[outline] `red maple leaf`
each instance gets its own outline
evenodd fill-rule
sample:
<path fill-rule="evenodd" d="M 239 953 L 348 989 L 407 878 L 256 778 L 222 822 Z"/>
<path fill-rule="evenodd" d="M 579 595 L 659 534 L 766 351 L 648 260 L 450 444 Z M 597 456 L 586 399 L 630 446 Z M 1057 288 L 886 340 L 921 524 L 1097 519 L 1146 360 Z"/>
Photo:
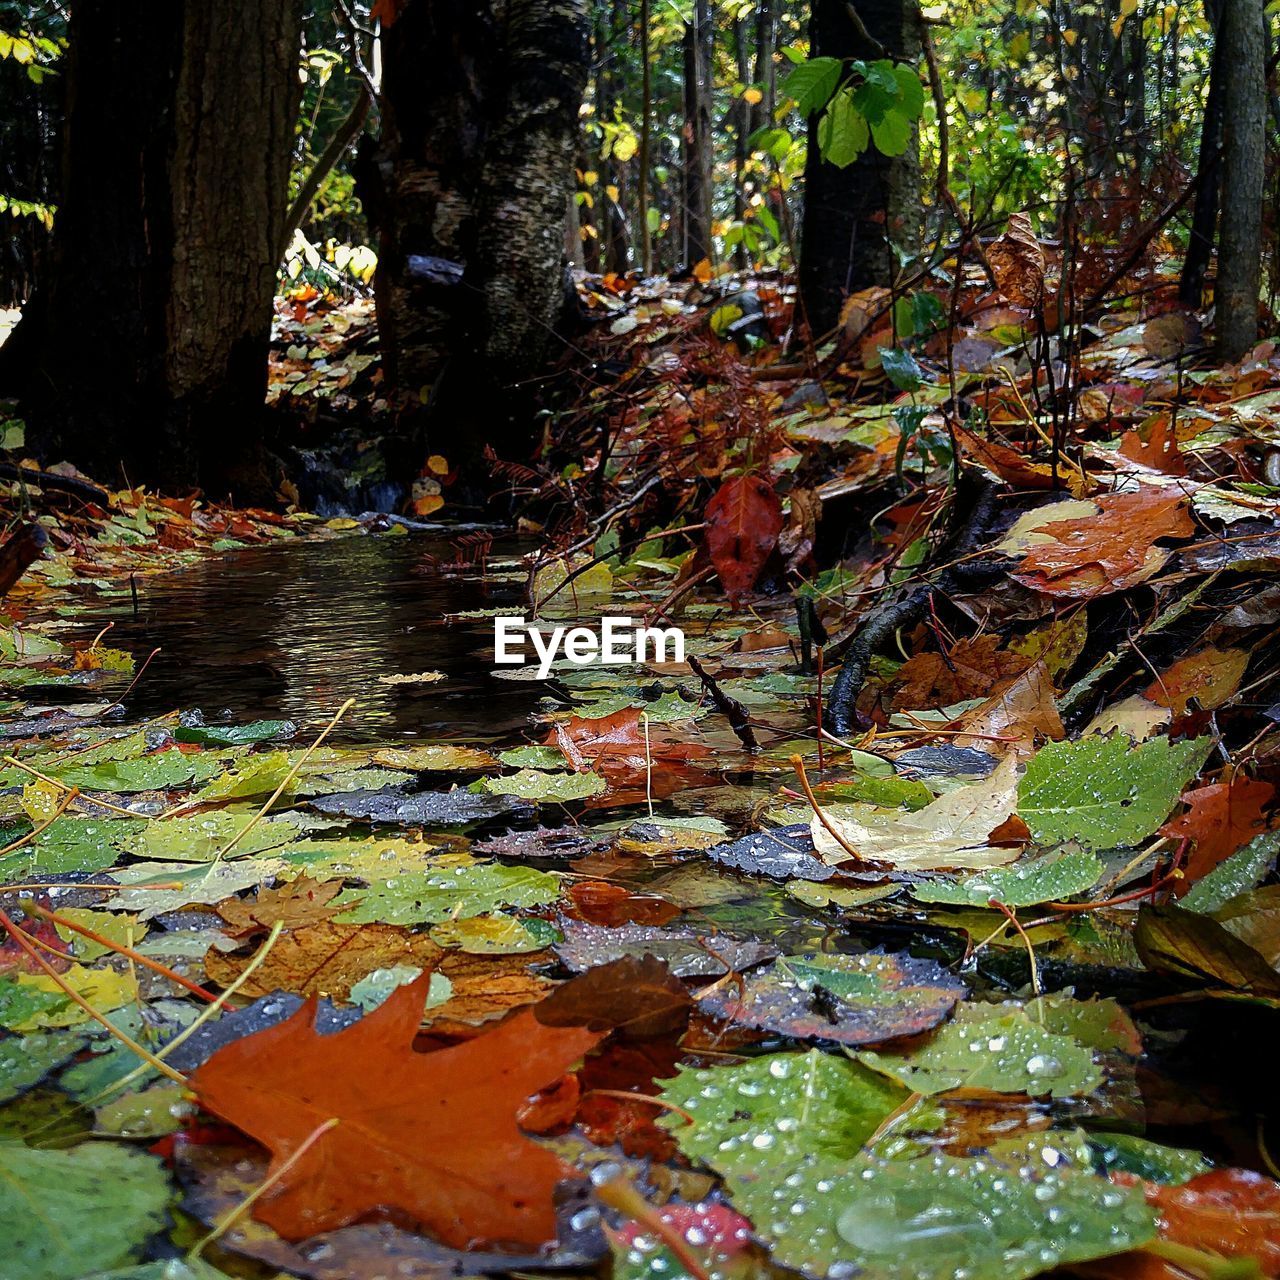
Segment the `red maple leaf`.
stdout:
<path fill-rule="evenodd" d="M 555 1237 L 554 1187 L 575 1172 L 552 1153 L 526 1139 L 516 1125 L 517 1112 L 529 1097 L 556 1081 L 603 1037 L 578 1027 L 546 1028 L 527 1010 L 467 1043 L 429 1053 L 413 1051 L 430 979 L 424 974 L 349 1028 L 324 1036 L 315 1031 L 315 998 L 288 1020 L 225 1046 L 194 1073 L 190 1082 L 204 1107 L 264 1144 L 273 1153 L 270 1175 L 279 1178 L 255 1206 L 254 1214 L 287 1239 L 300 1239 L 354 1222 L 377 1209 L 394 1209 L 408 1215 L 449 1246 L 466 1249 L 480 1243 L 535 1248 Z"/>
<path fill-rule="evenodd" d="M 1195 883 L 1264 829 L 1266 825 L 1264 810 L 1274 795 L 1273 785 L 1237 775 L 1229 783 L 1214 783 L 1185 793 L 1182 798 L 1189 809 L 1161 826 L 1161 834 L 1175 840 L 1191 838 L 1194 847 L 1176 892 L 1179 897 Z"/>

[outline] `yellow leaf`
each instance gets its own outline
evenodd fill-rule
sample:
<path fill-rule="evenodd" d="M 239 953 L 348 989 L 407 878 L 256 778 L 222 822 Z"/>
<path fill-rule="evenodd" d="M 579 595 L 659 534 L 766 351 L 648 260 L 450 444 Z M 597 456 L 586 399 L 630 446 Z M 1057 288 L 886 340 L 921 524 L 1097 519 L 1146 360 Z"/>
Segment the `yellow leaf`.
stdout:
<path fill-rule="evenodd" d="M 1063 37 L 1068 45 L 1074 47 L 1078 38 L 1078 32 L 1074 29 L 1067 28 L 1063 32 Z"/>
<path fill-rule="evenodd" d="M 1120 0 L 1120 12 L 1121 16 L 1126 17 L 1132 16 L 1138 11 L 1139 5 L 1139 0 Z"/>
<path fill-rule="evenodd" d="M 745 101 L 754 106 L 763 100 L 763 94 L 758 88 L 752 87 L 748 87 L 744 92 L 742 96 Z"/>
<path fill-rule="evenodd" d="M 596 184 L 598 180 L 598 172 L 594 170 L 589 170 L 582 173 L 582 183 L 586 186 L 592 186 Z"/>
<path fill-rule="evenodd" d="M 444 505 L 444 499 L 437 494 L 430 494 L 415 500 L 412 504 L 413 513 L 420 516 L 428 516 L 441 509 Z"/>
<path fill-rule="evenodd" d="M 427 459 L 427 469 L 433 473 L 442 476 L 447 475 L 449 468 L 448 460 L 442 455 L 434 454 Z"/>
<path fill-rule="evenodd" d="M 75 964 L 59 976 L 64 984 L 73 990 L 98 1012 L 107 1012 L 136 1001 L 138 994 L 136 979 L 128 973 L 118 973 L 110 969 L 92 969 Z M 89 1014 L 67 997 L 63 1005 L 34 1014 L 20 1023 L 10 1025 L 10 1029 L 22 1033 L 27 1033 L 43 1028 L 67 1027 L 89 1020 Z M 19 974 L 16 980 L 19 985 L 52 994 L 66 996 L 63 987 L 50 976 Z"/>
<path fill-rule="evenodd" d="M 605 189 L 608 198 L 615 204 L 619 202 L 619 188 L 614 184 L 609 184 Z"/>
<path fill-rule="evenodd" d="M 359 521 L 349 517 L 335 517 L 326 522 L 325 528 L 337 531 L 348 531 L 360 527 Z"/>
<path fill-rule="evenodd" d="M 713 278 L 714 270 L 709 260 L 705 258 L 697 263 L 693 269 L 693 274 L 696 280 L 700 283 L 707 283 Z"/>
<path fill-rule="evenodd" d="M 22 808 L 33 822 L 39 824 L 51 819 L 64 799 L 65 793 L 62 789 L 49 782 L 39 780 L 24 784 L 21 801 Z"/>
<path fill-rule="evenodd" d="M 1116 18 L 1111 25 L 1111 30 L 1114 38 L 1119 38 L 1122 32 L 1126 20 L 1123 15 Z"/>

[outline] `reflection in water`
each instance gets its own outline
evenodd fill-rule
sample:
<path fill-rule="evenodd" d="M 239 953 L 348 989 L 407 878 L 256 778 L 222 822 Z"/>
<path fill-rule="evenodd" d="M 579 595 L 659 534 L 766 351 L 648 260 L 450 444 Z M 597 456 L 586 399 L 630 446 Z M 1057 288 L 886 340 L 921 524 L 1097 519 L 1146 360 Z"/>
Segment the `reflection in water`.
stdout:
<path fill-rule="evenodd" d="M 334 738 L 359 741 L 405 737 L 494 738 L 523 725 L 544 686 L 492 677 L 492 623 L 487 617 L 444 627 L 445 613 L 501 606 L 520 612 L 520 582 L 489 584 L 443 577 L 431 557 L 452 558 L 447 545 L 408 537 L 358 537 L 327 542 L 280 544 L 210 561 L 182 574 L 138 580 L 139 610 L 135 620 L 131 601 L 94 602 L 77 621 L 84 625 L 116 624 L 105 642 L 132 650 L 140 662 L 153 647 L 161 648 L 126 704 L 130 719 L 199 706 L 210 721 L 229 711 L 232 719 L 289 718 L 305 730 L 320 727 L 349 696 L 358 700 Z M 432 685 L 388 684 L 382 677 L 442 670 L 448 679 Z"/>

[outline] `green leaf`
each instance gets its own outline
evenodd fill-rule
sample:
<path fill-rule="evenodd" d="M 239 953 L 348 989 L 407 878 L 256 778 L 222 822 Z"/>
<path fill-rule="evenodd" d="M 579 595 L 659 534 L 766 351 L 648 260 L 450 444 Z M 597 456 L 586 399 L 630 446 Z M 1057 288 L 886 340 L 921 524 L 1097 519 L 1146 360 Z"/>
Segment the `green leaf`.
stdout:
<path fill-rule="evenodd" d="M 817 1051 L 764 1055 L 732 1067 L 705 1069 L 679 1067 L 677 1077 L 662 1084 L 661 1098 L 693 1114 L 696 1123 L 690 1127 L 677 1115 L 660 1117 L 659 1123 L 672 1130 L 685 1156 L 700 1160 L 728 1177 L 755 1180 L 762 1168 L 785 1169 L 809 1156 L 836 1162 L 855 1158 L 883 1121 L 907 1100 L 910 1091 L 854 1061 Z"/>
<path fill-rule="evenodd" d="M 839 168 L 845 168 L 866 150 L 869 140 L 868 121 L 854 104 L 853 96 L 847 88 L 841 90 L 831 101 L 818 126 L 818 143 L 823 159 Z"/>
<path fill-rule="evenodd" d="M 577 772 L 546 772 L 536 768 L 525 768 L 514 774 L 485 779 L 482 786 L 493 794 L 513 795 L 526 800 L 559 802 L 563 803 L 586 798 L 600 794 L 606 790 L 607 784 L 603 776 L 589 771 Z"/>
<path fill-rule="evenodd" d="M 851 1177 L 834 1187 L 826 1212 L 833 1216 L 840 1243 L 837 1259 L 861 1280 L 953 1280 L 958 1274 L 981 1280 L 1021 1280 L 1063 1264 L 1077 1263 L 1131 1250 L 1156 1236 L 1155 1216 L 1137 1187 L 1120 1188 L 1071 1163 L 1051 1139 L 1041 1139 L 1031 1157 L 1005 1161 L 992 1158 L 964 1159 L 938 1154 L 916 1160 L 882 1161 L 862 1159 Z"/>
<path fill-rule="evenodd" d="M 1231 899 L 1260 883 L 1274 864 L 1280 848 L 1280 831 L 1263 832 L 1226 859 L 1197 882 L 1178 903 L 1185 909 L 1208 914 L 1214 914 Z"/>
<path fill-rule="evenodd" d="M 878 150 L 887 156 L 895 157 L 904 154 L 909 146 L 913 130 L 913 121 L 895 109 L 886 111 L 881 120 L 871 123 L 871 136 Z"/>
<path fill-rule="evenodd" d="M 80 1050 L 86 1042 L 86 1036 L 79 1031 L 63 1030 L 0 1038 L 0 1102 L 7 1102 L 37 1084 L 50 1072 L 60 1066 Z"/>
<path fill-rule="evenodd" d="M 67 1151 L 35 1149 L 7 1142 L 0 1147 L 0 1252 L 6 1271 L 25 1280 L 80 1280 L 85 1274 L 135 1261 L 149 1238 L 167 1225 L 166 1207 L 172 1194 L 160 1160 L 117 1144 L 84 1144 Z"/>
<path fill-rule="evenodd" d="M 263 720 L 237 726 L 181 726 L 174 730 L 174 738 L 180 742 L 223 747 L 250 745 L 274 738 L 291 736 L 297 728 L 291 720 Z"/>
<path fill-rule="evenodd" d="M 811 58 L 795 67 L 785 78 L 781 87 L 784 95 L 794 99 L 801 114 L 806 116 L 822 108 L 829 101 L 839 82 L 843 68 L 840 59 L 829 57 Z"/>
<path fill-rule="evenodd" d="M 913 1091 L 931 1095 L 962 1087 L 1039 1096 L 1067 1097 L 1084 1095 L 1097 1088 L 1104 1078 L 1093 1062 L 1092 1052 L 1072 1037 L 1056 1034 L 1033 1021 L 1023 1009 L 1017 1007 L 965 1005 L 958 1008 L 954 1017 L 926 1040 L 902 1051 L 862 1051 L 858 1059 L 896 1078 Z"/>
<path fill-rule="evenodd" d="M 196 862 L 210 861 L 246 828 L 257 810 L 248 806 L 150 822 L 127 842 L 126 849 L 133 855 L 144 859 Z M 234 853 L 237 858 L 283 847 L 296 840 L 302 831 L 302 824 L 284 817 L 260 820 L 236 843 Z"/>
<path fill-rule="evenodd" d="M 488 955 L 524 954 L 539 951 L 559 940 L 560 932 L 548 922 L 537 919 L 519 920 L 503 914 L 491 914 L 446 921 L 430 929 L 430 937 L 438 946 L 457 949 L 469 954 Z"/>
<path fill-rule="evenodd" d="M 1075 840 L 1093 849 L 1135 845 L 1153 833 L 1170 814 L 1186 784 L 1195 777 L 1213 745 L 1208 737 L 1174 743 L 1163 737 L 1135 746 L 1127 737 L 1115 734 L 1107 736 L 1092 735 L 1075 742 L 1050 742 L 1034 756 L 1019 785 L 1018 813 L 1037 841 L 1048 843 Z"/>
<path fill-rule="evenodd" d="M 1199 1151 L 1165 1146 L 1133 1135 L 1118 1133 L 1090 1135 L 1089 1142 L 1097 1172 L 1104 1174 L 1122 1172 L 1134 1175 L 1150 1182 L 1179 1185 L 1209 1170 L 1212 1166 Z"/>
<path fill-rule="evenodd" d="M 566 766 L 566 759 L 562 751 L 557 747 L 542 745 L 527 745 L 500 753 L 498 758 L 501 763 L 510 767 L 524 769 L 531 768 L 535 769 L 560 770 Z"/>
<path fill-rule="evenodd" d="M 904 64 L 899 64 L 894 67 L 893 72 L 899 88 L 899 98 L 896 109 L 911 120 L 918 119 L 923 111 L 925 99 L 924 87 L 919 75 L 915 69 Z"/>
<path fill-rule="evenodd" d="M 175 750 L 168 750 L 136 759 L 115 761 L 84 767 L 58 769 L 53 775 L 66 785 L 93 792 L 131 792 L 166 789 L 190 783 L 197 775 L 196 757 L 187 755 Z"/>
<path fill-rule="evenodd" d="M 977 873 L 960 881 L 935 880 L 913 885 L 911 895 L 921 902 L 986 907 L 992 899 L 1014 908 L 1061 900 L 1091 888 L 1102 875 L 1103 867 L 1097 855 L 1088 850 L 1071 850 L 1064 853 L 1025 858 L 1014 864 Z"/>
<path fill-rule="evenodd" d="M 900 348 L 880 348 L 880 354 L 882 369 L 893 385 L 901 391 L 909 392 L 917 390 L 922 386 L 923 376 L 922 370 L 910 352 Z"/>
<path fill-rule="evenodd" d="M 27 846 L 0 860 L 0 881 L 36 880 L 71 872 L 96 872 L 110 867 L 119 857 L 120 849 L 132 835 L 143 827 L 143 821 L 119 818 L 103 819 L 59 817 Z"/>
<path fill-rule="evenodd" d="M 336 901 L 340 904 L 352 904 L 338 919 L 346 923 L 439 924 L 450 919 L 490 914 L 506 907 L 527 908 L 551 904 L 559 897 L 560 883 L 556 875 L 531 868 L 488 863 L 428 871 L 409 871 L 383 879 L 367 889 L 346 890 Z"/>

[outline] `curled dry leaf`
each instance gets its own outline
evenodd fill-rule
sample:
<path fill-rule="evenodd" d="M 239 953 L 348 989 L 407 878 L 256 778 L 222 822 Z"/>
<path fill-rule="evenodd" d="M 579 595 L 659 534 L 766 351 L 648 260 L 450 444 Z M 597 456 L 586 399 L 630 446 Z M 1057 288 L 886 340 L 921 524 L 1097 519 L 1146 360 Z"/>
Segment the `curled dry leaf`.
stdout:
<path fill-rule="evenodd" d="M 1018 306 L 1030 308 L 1037 306 L 1044 298 L 1046 262 L 1043 249 L 1035 234 L 1029 217 L 1021 212 L 1010 215 L 1005 233 L 988 248 L 987 255 L 1000 290 L 1008 300 Z"/>

